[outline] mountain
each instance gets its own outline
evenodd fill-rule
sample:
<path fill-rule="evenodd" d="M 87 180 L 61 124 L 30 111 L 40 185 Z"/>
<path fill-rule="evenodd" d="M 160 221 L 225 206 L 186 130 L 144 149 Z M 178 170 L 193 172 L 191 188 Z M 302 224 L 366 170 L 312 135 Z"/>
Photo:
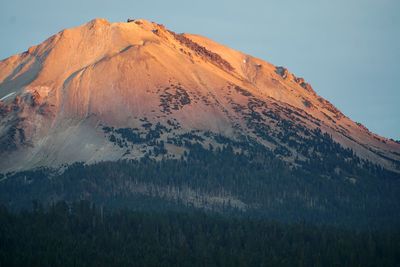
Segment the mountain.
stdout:
<path fill-rule="evenodd" d="M 276 203 L 285 201 L 289 192 L 292 209 L 300 201 L 310 209 L 318 209 L 335 199 L 346 205 L 350 198 L 359 198 L 352 204 L 366 212 L 365 201 L 383 200 L 379 205 L 391 206 L 390 216 L 398 209 L 397 187 L 400 170 L 400 144 L 392 140 L 376 135 L 359 123 L 354 122 L 316 92 L 304 79 L 296 76 L 284 68 L 229 48 L 199 35 L 176 33 L 159 24 L 140 19 L 124 23 L 111 23 L 103 19 L 95 19 L 79 27 L 63 30 L 40 44 L 0 62 L 0 169 L 3 174 L 3 202 L 15 201 L 15 195 L 7 195 L 11 187 L 15 190 L 17 182 L 34 189 L 36 197 L 41 196 L 39 188 L 55 182 L 74 177 L 88 178 L 93 189 L 79 187 L 80 180 L 75 183 L 77 195 L 61 186 L 61 192 L 47 191 L 48 199 L 80 198 L 84 195 L 103 197 L 108 194 L 106 189 L 109 185 L 98 177 L 114 178 L 113 183 L 122 177 L 140 177 L 139 186 L 130 185 L 130 193 L 172 199 L 178 199 L 195 206 L 210 207 L 226 201 L 232 206 L 241 210 L 269 204 L 276 211 Z M 257 186 L 266 190 L 267 181 L 259 178 L 243 196 L 243 190 L 258 170 L 259 177 L 290 177 L 278 181 L 285 189 L 274 188 L 269 200 L 246 199 Z M 231 176 L 217 183 L 218 190 L 210 193 L 212 182 L 202 184 L 203 166 L 211 166 L 207 175 Z M 159 180 L 157 176 L 184 177 L 196 170 L 200 180 L 181 180 L 178 188 Z M 149 184 L 141 170 L 147 170 L 158 183 Z M 219 173 L 217 162 L 222 169 L 232 163 L 232 169 Z M 120 192 L 127 185 L 121 182 L 113 192 Z M 153 173 L 150 167 L 165 169 L 165 173 Z M 331 189 L 332 196 L 320 196 Z M 38 177 L 51 177 L 45 182 Z M 336 182 L 341 186 L 329 189 Z M 195 200 L 193 196 L 202 197 L 202 201 Z M 29 198 L 19 191 L 21 197 Z"/>
<path fill-rule="evenodd" d="M 312 131 L 318 128 L 346 148 L 350 148 L 360 157 L 399 172 L 400 144 L 369 132 L 365 127 L 350 120 L 326 100 L 318 96 L 309 84 L 284 69 L 218 44 L 204 37 L 188 34 L 177 34 L 160 25 L 143 20 L 136 20 L 130 23 L 110 23 L 103 19 L 96 19 L 80 27 L 64 30 L 25 52 L 4 60 L 0 63 L 1 133 L 2 171 L 20 170 L 42 166 L 55 166 L 80 161 L 91 163 L 99 161 L 141 157 L 150 146 L 123 141 L 123 135 L 117 129 L 130 128 L 140 135 L 160 123 L 160 140 L 164 140 L 169 155 L 182 155 L 183 148 L 166 141 L 194 131 L 204 139 L 203 144 L 218 144 L 213 138 L 204 138 L 205 131 L 235 139 L 245 135 L 273 150 L 283 151 L 281 157 L 290 162 L 296 158 L 307 159 L 307 155 L 297 148 L 313 136 Z M 286 127 L 293 129 L 298 136 L 287 136 Z M 112 132 L 122 146 L 109 141 Z M 113 131 L 104 131 L 104 127 L 114 127 Z"/>

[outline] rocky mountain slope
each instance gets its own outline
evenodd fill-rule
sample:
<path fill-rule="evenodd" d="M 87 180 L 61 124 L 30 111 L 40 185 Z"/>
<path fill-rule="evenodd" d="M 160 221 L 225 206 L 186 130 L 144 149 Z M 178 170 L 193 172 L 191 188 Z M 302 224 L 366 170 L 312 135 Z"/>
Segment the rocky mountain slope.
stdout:
<path fill-rule="evenodd" d="M 325 136 L 330 138 L 348 153 L 343 156 L 345 160 L 354 156 L 361 159 L 360 165 L 366 162 L 378 165 L 390 171 L 400 173 L 400 144 L 370 132 L 366 128 L 347 117 L 326 100 L 319 96 L 304 79 L 296 76 L 283 67 L 278 67 L 259 59 L 224 46 L 198 35 L 173 33 L 162 25 L 143 20 L 135 20 L 129 23 L 111 23 L 103 19 L 96 19 L 79 27 L 63 30 L 40 44 L 0 62 L 0 172 L 20 171 L 44 166 L 57 167 L 76 162 L 90 163 L 147 157 L 158 159 L 184 157 L 192 144 L 197 143 L 206 148 L 222 148 L 228 139 L 236 152 L 246 152 L 243 143 L 259 144 L 294 168 L 323 154 L 319 140 Z"/>

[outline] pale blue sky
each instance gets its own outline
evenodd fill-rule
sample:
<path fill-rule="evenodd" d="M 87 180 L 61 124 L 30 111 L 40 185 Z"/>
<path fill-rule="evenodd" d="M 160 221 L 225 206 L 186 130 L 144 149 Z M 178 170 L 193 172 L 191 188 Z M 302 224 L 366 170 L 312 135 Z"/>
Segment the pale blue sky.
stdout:
<path fill-rule="evenodd" d="M 0 0 L 0 59 L 25 50 L 30 46 L 37 44 L 62 29 L 79 25 L 97 17 L 102 17 L 112 21 L 125 21 L 128 17 L 143 18 L 164 24 L 169 28 L 177 32 L 187 32 L 201 34 L 236 49 L 268 61 L 276 65 L 283 65 L 298 76 L 303 76 L 313 86 L 317 93 L 329 100 L 351 118 L 366 125 L 369 129 L 379 134 L 396 139 L 400 138 L 400 0 L 310 0 L 238 1 L 232 0 L 226 1 L 206 0 L 202 1 L 112 0 L 71 0 L 67 1 L 45 0 Z"/>

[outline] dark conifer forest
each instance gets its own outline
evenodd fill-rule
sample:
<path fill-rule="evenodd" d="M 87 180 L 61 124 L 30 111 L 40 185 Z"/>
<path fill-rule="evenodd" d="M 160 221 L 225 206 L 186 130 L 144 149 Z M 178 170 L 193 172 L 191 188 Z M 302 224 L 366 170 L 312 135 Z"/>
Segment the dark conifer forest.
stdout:
<path fill-rule="evenodd" d="M 233 217 L 229 218 L 220 215 L 196 211 L 188 212 L 135 212 L 127 210 L 113 211 L 105 210 L 87 201 L 70 203 L 58 202 L 45 209 L 36 202 L 32 210 L 13 214 L 4 207 L 0 208 L 0 266 L 183 266 L 398 266 L 400 259 L 400 231 L 386 232 L 347 230 L 324 226 L 315 226 L 303 223 L 287 224 L 265 220 Z"/>

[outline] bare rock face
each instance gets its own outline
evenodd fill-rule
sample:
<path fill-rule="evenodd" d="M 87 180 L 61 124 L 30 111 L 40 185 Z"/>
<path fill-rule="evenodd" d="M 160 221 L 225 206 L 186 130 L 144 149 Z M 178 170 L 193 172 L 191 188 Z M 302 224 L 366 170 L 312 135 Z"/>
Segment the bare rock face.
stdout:
<path fill-rule="evenodd" d="M 79 161 L 90 163 L 106 160 L 134 159 L 146 156 L 158 158 L 171 158 L 183 156 L 189 143 L 198 143 L 204 147 L 222 147 L 221 138 L 226 138 L 235 142 L 250 140 L 276 152 L 276 156 L 292 164 L 305 160 L 314 148 L 304 149 L 325 133 L 342 147 L 350 149 L 359 157 L 399 173 L 400 145 L 392 140 L 375 135 L 345 116 L 330 103 L 319 96 L 305 80 L 292 74 L 284 67 L 279 67 L 221 45 L 201 36 L 175 33 L 158 24 L 142 20 L 132 20 L 125 23 L 111 23 L 103 19 L 96 19 L 84 25 L 62 31 L 24 53 L 0 61 L 0 172 L 14 171 L 44 166 L 54 167 Z"/>

